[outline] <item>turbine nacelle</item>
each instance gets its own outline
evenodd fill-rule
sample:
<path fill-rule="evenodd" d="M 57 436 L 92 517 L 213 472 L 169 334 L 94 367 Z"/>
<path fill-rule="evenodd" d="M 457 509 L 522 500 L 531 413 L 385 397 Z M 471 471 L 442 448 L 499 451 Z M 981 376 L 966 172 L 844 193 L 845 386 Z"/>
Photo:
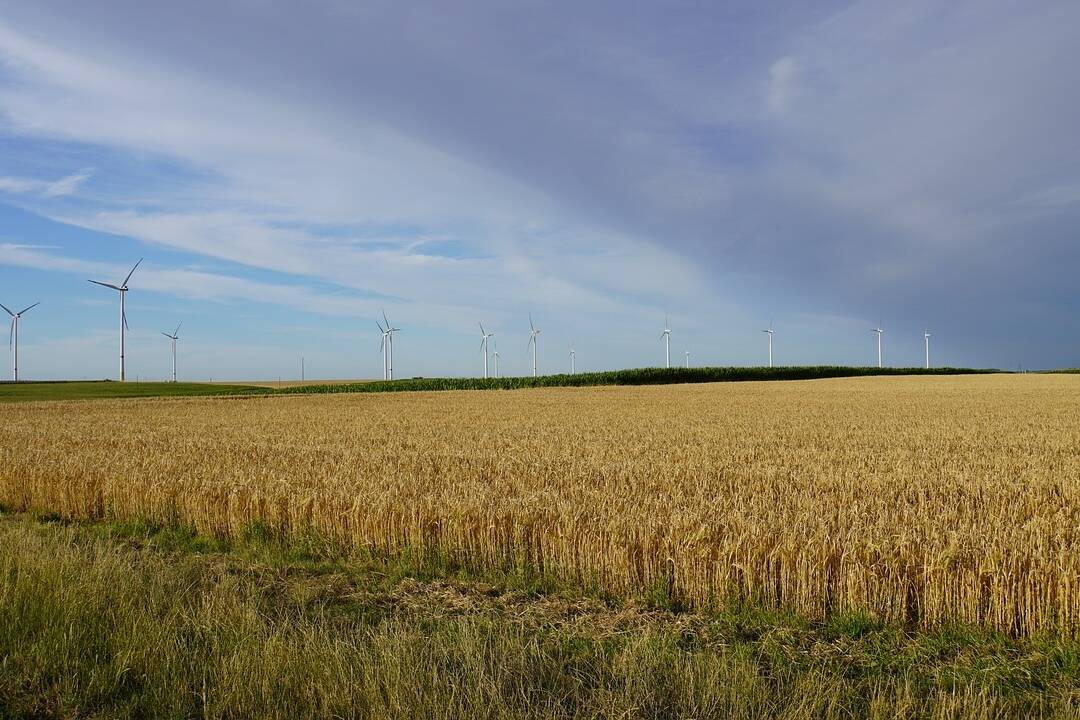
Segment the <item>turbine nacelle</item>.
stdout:
<path fill-rule="evenodd" d="M 175 330 L 171 333 L 162 330 L 161 334 L 175 341 L 179 339 L 178 332 L 181 326 L 182 326 L 182 322 L 177 325 Z"/>

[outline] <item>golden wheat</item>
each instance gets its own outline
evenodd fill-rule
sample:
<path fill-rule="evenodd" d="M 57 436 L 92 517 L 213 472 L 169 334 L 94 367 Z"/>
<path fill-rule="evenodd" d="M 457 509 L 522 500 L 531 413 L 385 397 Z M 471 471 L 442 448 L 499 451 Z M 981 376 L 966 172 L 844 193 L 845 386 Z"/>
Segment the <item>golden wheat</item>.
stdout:
<path fill-rule="evenodd" d="M 618 388 L 11 404 L 0 408 L 4 431 L 0 469 L 0 503 L 12 508 L 46 510 L 72 518 L 146 519 L 231 537 L 257 521 L 284 533 L 314 530 L 343 546 L 381 552 L 434 551 L 477 567 L 527 566 L 572 579 L 598 582 L 614 593 L 633 593 L 662 584 L 685 601 L 705 606 L 738 596 L 816 617 L 857 608 L 884 619 L 927 626 L 962 620 L 1025 635 L 1046 630 L 1075 635 L 1080 622 L 1080 376 L 1024 376 L 895 378 Z"/>

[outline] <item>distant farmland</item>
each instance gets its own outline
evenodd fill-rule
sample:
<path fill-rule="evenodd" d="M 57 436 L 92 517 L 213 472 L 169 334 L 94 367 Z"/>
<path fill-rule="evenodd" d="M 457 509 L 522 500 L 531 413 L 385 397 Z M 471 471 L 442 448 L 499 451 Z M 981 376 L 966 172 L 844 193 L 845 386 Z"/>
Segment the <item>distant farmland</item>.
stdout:
<path fill-rule="evenodd" d="M 550 387 L 582 387 L 612 385 L 653 385 L 690 383 L 799 380 L 870 376 L 981 374 L 999 372 L 995 370 L 959 368 L 891 368 L 836 366 L 795 366 L 774 368 L 756 367 L 641 368 L 585 373 L 493 378 L 412 378 L 389 381 L 373 380 L 292 380 L 240 382 L 236 383 L 71 381 L 26 382 L 16 383 L 0 382 L 0 402 L 9 401 L 257 394 L 307 394 L 476 390 L 507 390 Z"/>

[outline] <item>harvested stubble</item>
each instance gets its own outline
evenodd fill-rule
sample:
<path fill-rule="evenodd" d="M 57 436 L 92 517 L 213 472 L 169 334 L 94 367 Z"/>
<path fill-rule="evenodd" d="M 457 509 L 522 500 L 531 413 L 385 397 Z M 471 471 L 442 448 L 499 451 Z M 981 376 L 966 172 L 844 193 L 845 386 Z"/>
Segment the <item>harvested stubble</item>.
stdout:
<path fill-rule="evenodd" d="M 37 403 L 0 407 L 5 433 L 0 469 L 0 504 L 76 518 L 144 519 L 164 524 L 185 524 L 219 536 L 235 536 L 257 522 L 284 534 L 313 531 L 335 543 L 382 553 L 431 551 L 475 567 L 523 566 L 629 594 L 660 588 L 681 601 L 704 606 L 737 596 L 819 617 L 852 609 L 925 627 L 952 621 L 971 622 L 1023 635 L 1046 631 L 1075 635 L 1080 627 L 1080 377 L 1029 375 L 853 379 L 801 382 L 310 397 Z"/>

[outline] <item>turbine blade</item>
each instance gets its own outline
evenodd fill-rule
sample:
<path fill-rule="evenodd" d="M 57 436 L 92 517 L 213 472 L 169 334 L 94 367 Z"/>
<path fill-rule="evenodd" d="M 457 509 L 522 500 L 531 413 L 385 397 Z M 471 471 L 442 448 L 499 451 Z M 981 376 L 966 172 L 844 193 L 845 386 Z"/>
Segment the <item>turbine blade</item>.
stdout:
<path fill-rule="evenodd" d="M 137 268 L 143 260 L 143 257 L 139 260 L 128 274 L 123 283 L 121 287 L 126 287 L 129 280 Z"/>
<path fill-rule="evenodd" d="M 21 315 L 27 312 L 31 309 L 39 305 L 40 303 L 41 302 L 37 302 L 32 305 L 24 309 L 17 314 Z"/>
<path fill-rule="evenodd" d="M 15 313 L 14 313 L 8 308 L 1 303 L 0 304 L 0 308 L 3 308 L 7 313 L 13 317 L 15 316 Z"/>
<path fill-rule="evenodd" d="M 380 324 L 378 320 L 376 322 L 379 329 L 384 335 L 386 331 L 382 325 L 383 324 Z"/>
<path fill-rule="evenodd" d="M 486 335 L 486 333 L 483 327 L 482 323 L 477 322 L 481 330 L 482 335 Z"/>
<path fill-rule="evenodd" d="M 87 281 L 102 286 L 119 291 L 121 288 L 115 285 L 107 283 L 91 280 Z"/>
<path fill-rule="evenodd" d="M 180 328 L 182 325 L 182 320 L 177 326 L 173 333 L 173 334 L 175 340 L 178 336 L 178 332 Z"/>
<path fill-rule="evenodd" d="M 384 309 L 380 312 L 382 312 L 383 319 L 387 328 L 390 328 L 390 324 L 388 320 Z"/>
<path fill-rule="evenodd" d="M 535 327 L 533 323 L 533 320 L 530 313 L 529 315 L 530 327 L 531 330 L 535 330 Z"/>
<path fill-rule="evenodd" d="M 122 316 L 123 323 L 126 329 L 130 330 L 130 327 L 127 320 L 126 316 L 126 312 L 124 312 Z"/>
<path fill-rule="evenodd" d="M 15 325 L 15 321 L 14 316 L 10 324 L 9 331 L 9 351 L 11 351 L 13 346 L 13 337 Z"/>
<path fill-rule="evenodd" d="M 161 334 L 171 339 L 175 339 L 174 337 L 166 332 L 162 331 Z"/>

